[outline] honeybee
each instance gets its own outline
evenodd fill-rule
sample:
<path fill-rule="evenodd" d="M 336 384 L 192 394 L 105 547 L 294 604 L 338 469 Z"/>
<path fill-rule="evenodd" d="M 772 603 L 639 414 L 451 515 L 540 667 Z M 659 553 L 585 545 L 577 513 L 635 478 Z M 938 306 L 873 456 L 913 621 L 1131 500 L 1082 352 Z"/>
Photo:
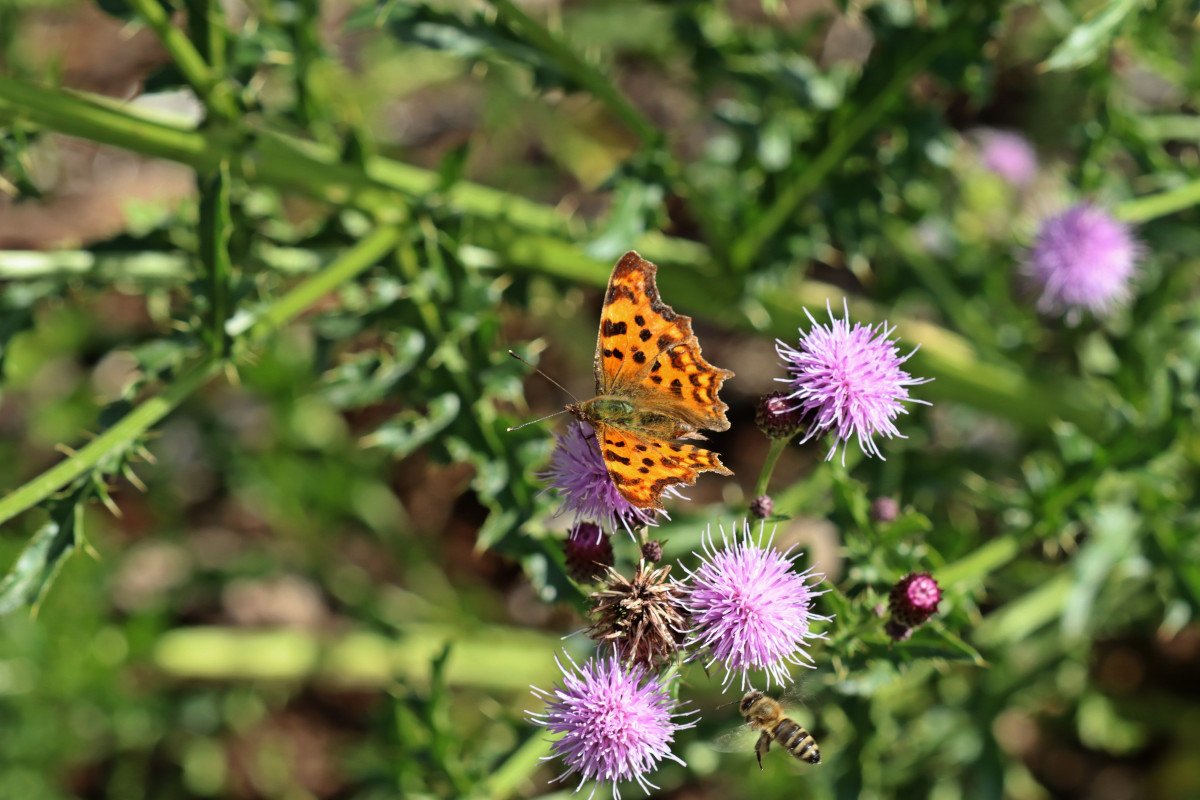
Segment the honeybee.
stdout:
<path fill-rule="evenodd" d="M 754 749 L 761 771 L 763 754 L 768 752 L 772 739 L 796 758 L 815 765 L 820 763 L 820 751 L 814 737 L 803 727 L 786 716 L 783 706 L 776 700 L 759 691 L 752 689 L 744 694 L 739 704 L 739 709 L 750 728 L 761 732 Z"/>

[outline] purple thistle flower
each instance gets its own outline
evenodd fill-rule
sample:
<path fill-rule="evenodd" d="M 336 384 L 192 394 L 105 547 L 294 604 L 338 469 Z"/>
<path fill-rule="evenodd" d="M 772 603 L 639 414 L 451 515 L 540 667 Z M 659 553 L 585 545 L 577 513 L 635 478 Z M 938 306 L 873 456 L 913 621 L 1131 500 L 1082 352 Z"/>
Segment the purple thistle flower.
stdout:
<path fill-rule="evenodd" d="M 558 437 L 549 467 L 540 477 L 559 493 L 562 502 L 556 514 L 573 513 L 575 521 L 590 520 L 609 530 L 615 530 L 619 524 L 628 531 L 636 527 L 655 524 L 655 509 L 642 509 L 632 505 L 620 494 L 608 473 L 591 426 L 581 421 L 574 421 Z M 663 494 L 680 497 L 677 491 L 669 489 Z"/>
<path fill-rule="evenodd" d="M 813 599 L 823 593 L 814 590 L 815 581 L 821 579 L 810 570 L 799 574 L 791 569 L 798 555 L 773 549 L 769 538 L 764 546 L 762 539 L 766 523 L 760 523 L 758 542 L 751 537 L 749 521 L 745 521 L 740 540 L 729 541 L 722 527 L 722 547 L 718 549 L 709 529 L 702 541 L 701 563 L 684 584 L 682 604 L 690 614 L 692 625 L 685 646 L 705 651 L 711 656 L 707 666 L 720 661 L 727 671 L 723 683 L 727 688 L 736 673 L 741 673 L 740 686 L 746 689 L 750 670 L 764 670 L 768 684 L 785 685 L 791 681 L 789 664 L 808 666 L 807 641 L 825 636 L 811 632 L 810 622 L 829 619 L 812 613 Z"/>
<path fill-rule="evenodd" d="M 1044 312 L 1066 312 L 1075 316 L 1083 309 L 1101 316 L 1128 299 L 1131 293 L 1130 285 L 1142 250 L 1129 225 L 1116 219 L 1104 210 L 1088 203 L 1083 203 L 1045 219 L 1025 260 L 1024 272 L 1042 292 L 1037 307 Z"/>
<path fill-rule="evenodd" d="M 1027 185 L 1036 177 L 1038 166 L 1037 156 L 1033 147 L 1025 137 L 1015 132 L 999 130 L 985 130 L 980 133 L 980 160 L 984 168 L 1002 178 L 1013 186 L 1020 187 Z"/>
<path fill-rule="evenodd" d="M 850 327 L 848 307 L 844 304 L 846 319 L 835 319 L 827 302 L 831 325 L 820 325 L 805 308 L 812 327 L 807 333 L 801 332 L 798 349 L 778 340 L 776 348 L 789 373 L 789 378 L 777 379 L 789 385 L 792 405 L 811 417 L 811 423 L 802 443 L 825 431 L 833 430 L 836 438 L 826 458 L 831 460 L 839 444 L 843 443 L 843 463 L 849 440 L 855 436 L 861 450 L 868 456 L 883 457 L 873 437 L 877 435 L 904 438 L 893 422 L 899 414 L 907 413 L 904 402 L 929 404 L 925 401 L 910 398 L 907 387 L 926 383 L 931 379 L 915 379 L 901 367 L 916 350 L 901 357 L 895 340 L 889 339 L 896 329 L 885 322 L 876 327 L 856 323 Z"/>
<path fill-rule="evenodd" d="M 563 676 L 562 688 L 549 693 L 534 687 L 533 692 L 547 701 L 545 713 L 531 715 L 532 719 L 550 732 L 564 734 L 552 746 L 554 751 L 568 766 L 555 780 L 561 780 L 574 773 L 580 774 L 579 790 L 586 781 L 611 782 L 614 797 L 620 798 L 617 782 L 633 780 L 646 792 L 655 787 L 646 777 L 664 757 L 685 764 L 669 750 L 676 731 L 690 727 L 695 723 L 681 722 L 666 682 L 639 666 L 625 667 L 612 654 L 590 659 L 581 667 L 568 656 L 571 668 L 567 669 L 556 659 Z"/>

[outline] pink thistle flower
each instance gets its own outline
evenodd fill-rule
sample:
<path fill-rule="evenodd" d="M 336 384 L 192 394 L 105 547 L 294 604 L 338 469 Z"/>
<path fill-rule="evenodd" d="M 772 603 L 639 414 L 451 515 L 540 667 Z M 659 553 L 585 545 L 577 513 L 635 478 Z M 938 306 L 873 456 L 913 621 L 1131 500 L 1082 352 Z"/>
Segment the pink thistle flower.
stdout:
<path fill-rule="evenodd" d="M 1036 176 L 1038 168 L 1038 160 L 1035 150 L 1025 137 L 1015 132 L 999 130 L 985 130 L 980 133 L 980 161 L 984 168 L 1002 178 L 1013 186 L 1020 187 L 1028 185 Z"/>
<path fill-rule="evenodd" d="M 901 357 L 895 340 L 889 338 L 895 331 L 884 322 L 875 328 L 857 323 L 850 327 L 848 307 L 844 304 L 846 319 L 835 319 L 827 303 L 831 325 L 820 325 L 805 308 L 812 327 L 807 333 L 801 332 L 798 349 L 778 340 L 776 348 L 789 373 L 789 378 L 777 379 L 788 384 L 791 391 L 788 397 L 795 408 L 810 416 L 811 423 L 802 443 L 825 431 L 834 431 L 836 438 L 826 458 L 832 459 L 839 444 L 843 444 L 843 463 L 849 440 L 854 437 L 865 455 L 883 457 L 873 437 L 903 438 L 894 422 L 898 415 L 907 413 L 904 402 L 930 404 L 925 401 L 910 398 L 907 387 L 926 383 L 931 379 L 915 379 L 901 367 L 917 350 Z"/>
<path fill-rule="evenodd" d="M 1044 220 L 1034 242 L 1025 259 L 1024 274 L 1042 291 L 1037 307 L 1044 312 L 1065 312 L 1074 317 L 1084 310 L 1103 315 L 1127 300 L 1131 293 L 1131 285 L 1142 250 L 1129 225 L 1116 219 L 1103 209 L 1087 203 L 1082 203 Z"/>
<path fill-rule="evenodd" d="M 654 786 L 647 778 L 661 760 L 668 758 L 684 766 L 684 762 L 669 751 L 676 732 L 695 724 L 682 722 L 665 681 L 639 666 L 624 667 L 614 655 L 591 658 L 581 667 L 568 656 L 570 670 L 556 659 L 562 674 L 562 688 L 549 692 L 534 688 L 532 692 L 548 702 L 543 714 L 531 714 L 532 720 L 552 733 L 563 734 L 552 746 L 555 754 L 565 762 L 567 769 L 554 780 L 561 780 L 577 772 L 581 776 L 576 792 L 589 780 L 612 783 L 613 797 L 620 797 L 617 782 L 635 780 L 647 794 Z"/>
<path fill-rule="evenodd" d="M 548 469 L 540 475 L 559 494 L 561 501 L 557 514 L 572 513 L 576 522 L 585 520 L 594 522 L 607 530 L 615 530 L 619 525 L 629 531 L 633 528 L 655 524 L 655 510 L 638 508 L 627 501 L 620 493 L 609 475 L 591 426 L 584 422 L 574 421 L 558 437 Z M 681 498 L 677 491 L 669 489 L 663 494 Z"/>
<path fill-rule="evenodd" d="M 722 543 L 719 550 L 709 530 L 703 538 L 700 567 L 688 574 L 681 603 L 690 615 L 692 625 L 685 645 L 710 654 L 708 666 L 720 661 L 726 672 L 723 684 L 726 688 L 739 672 L 741 689 L 746 689 L 751 670 L 765 671 L 768 689 L 772 682 L 784 686 L 791 682 L 789 665 L 812 666 L 807 651 L 809 640 L 825 636 L 811 632 L 811 622 L 830 619 L 813 613 L 813 601 L 820 593 L 813 588 L 820 576 L 791 569 L 798 554 L 772 549 L 772 539 L 762 542 L 765 523 L 760 523 L 758 542 L 752 538 L 748 520 L 743 523 L 742 536 L 731 543 L 721 528 Z"/>

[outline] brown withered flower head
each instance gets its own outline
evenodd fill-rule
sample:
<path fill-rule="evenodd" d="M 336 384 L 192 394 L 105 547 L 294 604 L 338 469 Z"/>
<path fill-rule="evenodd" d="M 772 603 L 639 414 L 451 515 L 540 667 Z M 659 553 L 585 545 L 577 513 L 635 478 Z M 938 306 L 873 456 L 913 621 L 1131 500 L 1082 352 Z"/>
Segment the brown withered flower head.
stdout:
<path fill-rule="evenodd" d="M 680 587 L 669 578 L 670 564 L 656 569 L 644 562 L 639 563 L 632 579 L 628 579 L 612 568 L 607 571 L 605 587 L 591 595 L 593 622 L 587 634 L 600 644 L 612 644 L 622 662 L 640 664 L 653 671 L 672 659 L 685 636 L 686 623 L 679 603 Z"/>

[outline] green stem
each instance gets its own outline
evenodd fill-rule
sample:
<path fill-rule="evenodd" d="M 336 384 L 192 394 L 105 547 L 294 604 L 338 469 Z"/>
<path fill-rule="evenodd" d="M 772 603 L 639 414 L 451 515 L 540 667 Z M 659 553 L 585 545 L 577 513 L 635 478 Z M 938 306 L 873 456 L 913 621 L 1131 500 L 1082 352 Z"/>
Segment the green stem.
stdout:
<path fill-rule="evenodd" d="M 142 436 L 219 371 L 220 361 L 206 358 L 185 371 L 158 395 L 148 398 L 78 452 L 0 499 L 0 524 L 46 500 L 95 467 L 112 454 L 120 451 Z M 378 228 L 322 271 L 306 280 L 269 306 L 252 324 L 249 333 L 251 339 L 261 339 L 292 320 L 339 285 L 375 263 L 399 241 L 400 233 L 395 227 Z"/>
<path fill-rule="evenodd" d="M 1114 210 L 1119 219 L 1132 223 L 1143 223 L 1200 204 L 1200 178 L 1170 189 L 1144 197 L 1124 201 Z"/>
<path fill-rule="evenodd" d="M 491 800 L 502 800 L 516 793 L 519 789 L 542 764 L 543 759 L 550 754 L 553 739 L 542 730 L 532 731 L 527 739 L 497 767 L 489 773 L 482 783 L 483 795 Z"/>
<path fill-rule="evenodd" d="M 771 437 L 770 444 L 762 469 L 756 482 L 753 494 L 755 498 L 766 494 L 772 474 L 780 457 L 790 442 L 791 438 L 777 438 Z"/>
<path fill-rule="evenodd" d="M 1071 590 L 1074 578 L 1072 571 L 1065 569 L 1031 591 L 984 618 L 974 633 L 973 641 L 983 647 L 1001 646 L 1021 641 L 1040 628 L 1061 616 Z"/>
<path fill-rule="evenodd" d="M 228 247 L 232 226 L 230 207 L 230 179 L 227 161 L 222 163 L 213 173 L 196 175 L 199 194 L 198 236 L 199 242 L 199 259 L 209 285 L 208 334 L 210 348 L 215 358 L 223 358 L 228 352 L 229 338 L 226 331 L 226 323 L 232 311 L 231 291 L 232 267 Z"/>
<path fill-rule="evenodd" d="M 150 429 L 211 378 L 219 370 L 219 362 L 206 359 L 183 373 L 159 395 L 149 398 L 76 453 L 15 490 L 0 500 L 0 524 L 48 499 L 94 468 L 113 453 L 119 452 Z"/>
<path fill-rule="evenodd" d="M 203 101 L 210 112 L 224 119 L 235 119 L 238 113 L 236 97 L 231 87 L 217 77 L 197 48 L 183 30 L 173 24 L 167 12 L 157 0 L 130 0 L 132 6 L 138 15 L 157 36 L 188 83 Z"/>
<path fill-rule="evenodd" d="M 978 583 L 987 575 L 1012 561 L 1020 553 L 1020 542 L 1016 536 L 1009 534 L 995 539 L 976 549 L 969 555 L 936 570 L 936 577 L 943 586 L 952 586 L 957 584 Z"/>
<path fill-rule="evenodd" d="M 378 228 L 343 254 L 322 271 L 309 278 L 273 303 L 249 325 L 249 337 L 253 340 L 263 338 L 294 319 L 322 298 L 379 261 L 385 255 L 399 244 L 404 234 L 399 226 L 386 226 Z"/>
<path fill-rule="evenodd" d="M 473 630 L 418 623 L 406 626 L 398 634 L 358 631 L 331 638 L 300 630 L 253 630 L 215 627 L 191 627 L 172 630 L 158 637 L 152 655 L 153 664 L 166 676 L 181 680 L 220 680 L 224 681 L 273 680 L 292 682 L 318 677 L 341 685 L 388 687 L 398 679 L 410 683 L 429 683 L 432 661 L 450 640 L 456 647 L 447 665 L 444 679 L 450 686 L 469 686 L 526 693 L 530 685 L 549 687 L 559 675 L 552 656 L 562 647 L 559 638 L 515 629 L 492 626 Z"/>
<path fill-rule="evenodd" d="M 842 162 L 859 141 L 876 127 L 893 104 L 899 101 L 914 76 L 927 65 L 947 42 L 948 37 L 938 37 L 929 41 L 919 49 L 899 68 L 876 96 L 859 111 L 854 114 L 846 125 L 835 133 L 826 146 L 800 175 L 786 183 L 772 204 L 763 214 L 756 218 L 730 248 L 731 265 L 735 270 L 744 271 L 750 267 L 768 241 L 777 234 L 794 215 L 804 200 L 821 185 L 830 172 Z"/>

